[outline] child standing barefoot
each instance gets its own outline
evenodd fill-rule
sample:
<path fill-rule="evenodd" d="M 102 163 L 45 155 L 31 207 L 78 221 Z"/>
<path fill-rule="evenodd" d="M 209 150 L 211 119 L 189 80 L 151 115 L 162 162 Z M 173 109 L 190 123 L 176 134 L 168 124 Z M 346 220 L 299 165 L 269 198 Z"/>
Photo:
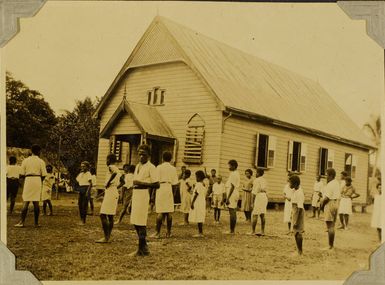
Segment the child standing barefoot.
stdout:
<path fill-rule="evenodd" d="M 267 209 L 268 200 L 266 192 L 267 190 L 267 183 L 263 176 L 265 171 L 261 168 L 258 168 L 257 171 L 256 178 L 253 183 L 253 195 L 254 205 L 252 214 L 253 216 L 252 226 L 252 230 L 251 235 L 255 234 L 255 230 L 258 220 L 258 216 L 260 216 L 261 222 L 261 233 L 257 235 L 265 236 L 265 216 Z"/>
<path fill-rule="evenodd" d="M 96 184 L 97 181 L 96 176 L 96 171 L 95 167 L 91 167 L 90 169 L 91 177 L 91 189 L 89 192 L 89 193 L 88 197 L 91 211 L 90 210 L 90 215 L 94 215 L 94 198 L 97 197 L 97 193 Z"/>
<path fill-rule="evenodd" d="M 160 238 L 160 233 L 163 219 L 167 220 L 167 230 L 166 237 L 171 237 L 172 219 L 172 214 L 174 211 L 174 194 L 173 188 L 175 189 L 178 183 L 178 180 L 176 168 L 172 165 L 170 163 L 172 159 L 172 154 L 167 151 L 163 153 L 163 163 L 157 166 L 158 176 L 159 174 L 160 187 L 156 190 L 155 205 L 157 215 L 156 224 L 156 233 L 151 237 Z"/>
<path fill-rule="evenodd" d="M 379 242 L 381 242 L 381 231 L 382 227 L 381 220 L 381 183 L 377 183 L 376 190 L 371 194 L 374 199 L 372 216 L 371 223 L 371 227 L 376 228 L 378 234 Z"/>
<path fill-rule="evenodd" d="M 122 195 L 123 199 L 123 207 L 119 215 L 119 219 L 114 223 L 117 224 L 121 223 L 124 216 L 127 212 L 127 209 L 130 213 L 131 207 L 132 198 L 133 186 L 133 181 L 135 169 L 135 165 L 131 165 L 125 164 L 123 167 L 124 172 L 123 181 Z"/>
<path fill-rule="evenodd" d="M 51 165 L 47 165 L 46 168 L 47 174 L 44 179 L 42 183 L 42 191 L 43 211 L 43 215 L 46 215 L 46 210 L 48 204 L 48 206 L 50 211 L 49 216 L 52 216 L 53 213 L 51 200 L 52 188 L 55 182 L 55 178 L 52 172 L 53 169 Z"/>
<path fill-rule="evenodd" d="M 319 175 L 317 175 L 315 184 L 314 185 L 314 190 L 312 198 L 312 208 L 313 214 L 312 218 L 315 218 L 317 213 L 317 218 L 319 218 L 320 214 L 320 205 L 322 194 L 321 192 L 323 187 L 323 183 L 321 180 L 321 176 Z"/>
<path fill-rule="evenodd" d="M 213 185 L 213 192 L 212 205 L 214 209 L 214 217 L 215 223 L 219 224 L 221 209 L 220 209 L 224 203 L 225 189 L 224 183 L 222 183 L 222 177 L 223 176 L 219 175 L 217 176 L 217 180 Z"/>
<path fill-rule="evenodd" d="M 118 168 L 115 164 L 116 162 L 116 158 L 115 154 L 109 154 L 107 157 L 107 164 L 109 172 L 106 178 L 105 192 L 103 200 L 100 211 L 100 216 L 104 234 L 104 238 L 102 238 L 96 241 L 98 243 L 105 243 L 109 242 L 114 223 L 114 216 L 116 212 L 119 196 L 118 187 L 120 179 L 120 172 Z"/>
<path fill-rule="evenodd" d="M 285 186 L 283 191 L 284 195 L 285 202 L 284 207 L 284 223 L 287 223 L 288 225 L 288 230 L 287 234 L 291 234 L 292 232 L 291 224 L 292 216 L 292 203 L 291 198 L 292 200 L 293 191 L 290 186 L 290 181 L 289 179 L 291 174 L 289 172 L 288 177 L 288 182 Z"/>
<path fill-rule="evenodd" d="M 78 185 L 79 196 L 78 201 L 79 213 L 81 221 L 79 225 L 85 225 L 86 221 L 87 212 L 88 200 L 88 193 L 91 189 L 92 183 L 92 177 L 90 172 L 89 171 L 90 166 L 89 162 L 85 161 L 83 161 L 80 166 L 81 171 L 76 178 Z"/>
<path fill-rule="evenodd" d="M 297 175 L 293 175 L 289 177 L 290 187 L 293 191 L 292 200 L 293 227 L 298 254 L 302 255 L 303 251 L 302 247 L 303 239 L 302 235 L 304 231 L 304 195 L 303 191 L 300 186 L 300 179 Z"/>
<path fill-rule="evenodd" d="M 203 224 L 205 220 L 206 206 L 206 196 L 207 188 L 203 185 L 203 181 L 206 177 L 204 172 L 199 170 L 195 173 L 197 182 L 194 188 L 193 192 L 193 196 L 191 204 L 191 208 L 189 216 L 189 222 L 197 223 L 198 229 L 198 233 L 192 237 L 203 237 Z"/>
<path fill-rule="evenodd" d="M 247 169 L 245 172 L 246 180 L 243 187 L 242 207 L 243 210 L 245 215 L 246 221 L 247 222 L 251 222 L 251 214 L 253 205 L 252 202 L 252 197 L 253 179 L 252 177 L 253 173 L 251 169 Z"/>
<path fill-rule="evenodd" d="M 230 160 L 228 163 L 230 173 L 225 185 L 226 191 L 226 204 L 229 210 L 230 222 L 230 231 L 224 233 L 229 234 L 235 234 L 235 230 L 237 219 L 236 211 L 237 211 L 239 197 L 240 179 L 240 175 L 237 169 L 238 165 L 237 160 Z"/>
<path fill-rule="evenodd" d="M 181 206 L 181 210 L 184 215 L 184 221 L 183 225 L 188 225 L 189 223 L 189 214 L 191 207 L 192 193 L 193 183 L 192 183 L 190 178 L 191 174 L 191 172 L 189 169 L 185 169 L 183 173 L 182 174 L 182 179 L 180 179 L 180 186 Z"/>
<path fill-rule="evenodd" d="M 20 166 L 16 165 L 17 160 L 15 156 L 10 156 L 9 159 L 9 165 L 7 165 L 6 181 L 7 183 L 6 190 L 7 188 L 7 200 L 10 199 L 10 203 L 9 214 L 12 214 L 14 207 L 17 194 L 20 184 L 20 177 L 22 173 L 22 170 Z"/>
<path fill-rule="evenodd" d="M 350 177 L 346 177 L 345 180 L 345 185 L 341 190 L 341 197 L 338 211 L 340 219 L 341 225 L 342 226 L 338 228 L 340 229 L 348 229 L 349 217 L 349 215 L 352 215 L 352 200 L 360 196 L 359 194 L 355 192 L 355 189 L 352 184 L 352 180 Z"/>

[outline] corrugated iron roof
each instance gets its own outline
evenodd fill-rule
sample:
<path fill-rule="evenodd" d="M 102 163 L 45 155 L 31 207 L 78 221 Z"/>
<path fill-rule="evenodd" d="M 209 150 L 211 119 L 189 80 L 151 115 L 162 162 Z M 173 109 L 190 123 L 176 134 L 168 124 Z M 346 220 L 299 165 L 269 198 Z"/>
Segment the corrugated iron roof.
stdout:
<path fill-rule="evenodd" d="M 148 105 L 138 103 L 130 102 L 124 99 L 123 99 L 121 103 L 116 110 L 101 132 L 100 131 L 100 136 L 103 137 L 108 138 L 114 126 L 124 113 L 129 114 L 138 126 L 142 133 L 145 133 L 151 136 L 159 137 L 164 138 L 175 138 L 170 128 L 156 108 Z"/>
<path fill-rule="evenodd" d="M 148 32 L 158 25 L 157 31 L 169 33 L 173 42 L 178 50 L 184 55 L 184 61 L 194 70 L 201 75 L 211 89 L 218 100 L 230 110 L 234 110 L 274 120 L 279 124 L 284 122 L 291 126 L 297 126 L 310 132 L 314 130 L 314 134 L 350 142 L 356 145 L 374 147 L 371 141 L 336 103 L 320 85 L 312 80 L 274 64 L 261 59 L 208 37 L 163 17 L 157 16 L 145 33 L 124 65 L 98 106 L 95 115 L 99 114 L 108 100 L 117 84 L 130 66 L 132 59 L 141 47 L 141 43 L 146 39 Z"/>
<path fill-rule="evenodd" d="M 156 108 L 148 105 L 131 102 L 126 101 L 126 105 L 131 111 L 133 115 L 139 123 L 142 129 L 149 135 L 167 138 L 175 138 L 172 131 L 166 122 Z"/>
<path fill-rule="evenodd" d="M 212 39 L 163 17 L 157 17 L 156 21 L 164 25 L 176 41 L 192 64 L 204 78 L 225 106 L 241 110 L 303 127 L 320 131 L 327 134 L 353 141 L 369 146 L 374 146 L 370 140 L 336 103 L 318 83 L 277 65 L 273 64 Z"/>

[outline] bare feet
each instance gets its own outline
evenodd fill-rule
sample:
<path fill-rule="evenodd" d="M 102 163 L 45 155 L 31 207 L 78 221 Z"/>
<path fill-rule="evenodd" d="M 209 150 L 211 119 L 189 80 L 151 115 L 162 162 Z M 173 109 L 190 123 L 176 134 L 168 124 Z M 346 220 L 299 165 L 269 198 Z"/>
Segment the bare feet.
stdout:
<path fill-rule="evenodd" d="M 14 227 L 19 228 L 23 228 L 24 226 L 24 224 L 20 222 L 18 224 L 14 225 Z"/>
<path fill-rule="evenodd" d="M 97 243 L 108 243 L 109 241 L 105 238 L 101 238 L 101 239 L 94 241 Z"/>
<path fill-rule="evenodd" d="M 150 238 L 160 239 L 160 233 L 155 232 L 154 234 L 150 235 Z"/>

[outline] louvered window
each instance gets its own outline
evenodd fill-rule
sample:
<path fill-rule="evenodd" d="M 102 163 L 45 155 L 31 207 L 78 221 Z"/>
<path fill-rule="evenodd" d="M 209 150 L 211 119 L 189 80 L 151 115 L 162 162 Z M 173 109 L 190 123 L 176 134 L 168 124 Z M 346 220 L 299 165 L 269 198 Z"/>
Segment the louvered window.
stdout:
<path fill-rule="evenodd" d="M 116 136 L 111 136 L 110 139 L 110 151 L 108 152 L 115 154 L 116 158 L 118 162 L 122 161 L 122 141 L 117 139 Z"/>
<path fill-rule="evenodd" d="M 301 142 L 293 141 L 289 141 L 288 158 L 288 163 L 287 167 L 288 171 L 300 172 L 304 172 L 306 171 L 307 163 L 307 144 Z"/>
<path fill-rule="evenodd" d="M 147 101 L 148 105 L 164 105 L 165 96 L 166 90 L 159 87 L 155 87 L 151 90 L 147 91 Z"/>
<path fill-rule="evenodd" d="M 329 168 L 333 168 L 334 164 L 334 150 L 329 149 L 325 148 L 320 148 L 319 155 L 319 174 L 323 176 L 326 175 L 326 170 Z"/>
<path fill-rule="evenodd" d="M 357 157 L 354 155 L 350 153 L 345 153 L 345 162 L 344 169 L 348 174 L 351 178 L 355 178 L 356 174 L 357 161 Z"/>
<path fill-rule="evenodd" d="M 273 168 L 275 163 L 276 144 L 276 140 L 277 140 L 275 136 L 270 136 L 258 133 L 257 136 L 256 151 L 255 162 L 255 166 L 257 167 L 268 168 Z"/>
<path fill-rule="evenodd" d="M 184 157 L 183 161 L 188 164 L 202 164 L 203 160 L 202 157 L 203 153 L 204 137 L 204 122 L 201 117 L 196 113 L 190 120 L 187 127 L 186 131 L 185 146 L 184 153 Z"/>

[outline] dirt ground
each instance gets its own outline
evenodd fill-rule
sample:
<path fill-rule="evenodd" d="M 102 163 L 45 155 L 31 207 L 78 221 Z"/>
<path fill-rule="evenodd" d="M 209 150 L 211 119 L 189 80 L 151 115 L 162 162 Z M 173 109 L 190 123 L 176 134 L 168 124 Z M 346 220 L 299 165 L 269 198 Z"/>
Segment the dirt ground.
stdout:
<path fill-rule="evenodd" d="M 275 210 L 267 211 L 266 237 L 249 236 L 245 235 L 250 229 L 250 225 L 245 222 L 243 213 L 238 212 L 237 234 L 231 237 L 222 233 L 228 229 L 228 213 L 222 210 L 221 225 L 213 225 L 213 211 L 208 213 L 204 229 L 205 237 L 201 239 L 191 238 L 197 232 L 196 225 L 181 226 L 182 214 L 177 211 L 174 216 L 173 236 L 168 239 L 164 238 L 165 231 L 162 227 L 162 240 L 148 238 L 151 255 L 147 257 L 129 257 L 128 254 L 137 248 L 137 238 L 127 216 L 123 219 L 123 223 L 114 227 L 111 244 L 97 244 L 93 241 L 103 236 L 99 216 L 88 216 L 86 226 L 78 226 L 78 213 L 76 205 L 76 194 L 70 198 L 54 200 L 54 216 L 41 216 L 41 228 L 34 228 L 32 208 L 28 215 L 25 228 L 13 228 L 20 216 L 19 211 L 8 217 L 8 246 L 16 256 L 16 269 L 21 270 L 29 270 L 40 280 L 259 280 L 263 279 L 278 280 L 344 280 L 355 270 L 367 270 L 369 266 L 369 254 L 379 246 L 376 230 L 370 227 L 370 206 L 367 213 L 355 213 L 351 218 L 350 230 L 337 230 L 334 252 L 322 251 L 327 245 L 327 236 L 325 223 L 321 220 L 309 218 L 309 210 L 305 219 L 304 252 L 303 257 L 291 256 L 295 249 L 294 236 L 286 235 L 287 227 L 282 221 L 284 212 Z M 150 214 L 148 222 L 148 234 L 154 233 L 155 214 Z M 17 210 L 21 209 L 21 204 L 17 204 Z"/>

